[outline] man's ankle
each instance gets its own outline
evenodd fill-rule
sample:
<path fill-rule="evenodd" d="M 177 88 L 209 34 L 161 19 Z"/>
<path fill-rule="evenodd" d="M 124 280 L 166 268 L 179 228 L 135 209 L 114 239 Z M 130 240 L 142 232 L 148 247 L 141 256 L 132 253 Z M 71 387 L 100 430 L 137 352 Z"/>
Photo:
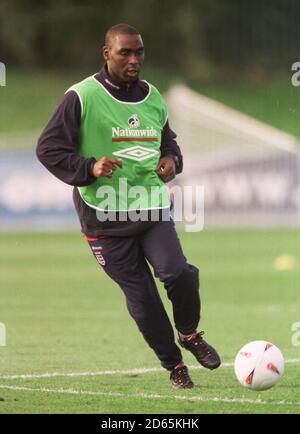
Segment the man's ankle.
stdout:
<path fill-rule="evenodd" d="M 197 331 L 195 331 L 190 334 L 183 334 L 180 332 L 178 332 L 179 338 L 182 341 L 188 341 L 192 339 L 197 335 Z"/>

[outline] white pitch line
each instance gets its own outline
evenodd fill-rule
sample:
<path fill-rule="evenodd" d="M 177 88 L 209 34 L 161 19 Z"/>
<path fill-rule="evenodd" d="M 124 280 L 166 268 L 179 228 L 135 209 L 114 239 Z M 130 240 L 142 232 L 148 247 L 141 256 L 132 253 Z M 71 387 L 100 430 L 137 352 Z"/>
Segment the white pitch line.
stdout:
<path fill-rule="evenodd" d="M 141 393 L 133 394 L 125 394 L 118 392 L 109 392 L 91 391 L 72 389 L 65 389 L 33 388 L 17 386 L 12 386 L 0 385 L 0 389 L 18 391 L 19 391 L 50 393 L 61 394 L 80 395 L 99 396 L 122 397 L 120 398 L 128 397 L 136 399 L 162 399 L 189 400 L 204 402 L 227 403 L 237 403 L 242 404 L 244 403 L 258 405 L 294 406 L 300 406 L 300 402 L 270 401 L 264 401 L 260 399 L 253 400 L 244 398 L 221 398 L 215 397 L 209 398 L 205 398 L 197 396 L 170 395 L 148 394 Z"/>
<path fill-rule="evenodd" d="M 55 372 L 51 373 L 35 374 L 28 374 L 6 375 L 0 376 L 0 380 L 30 379 L 54 378 L 57 377 L 92 377 L 97 376 L 120 375 L 127 375 L 142 374 L 154 372 L 165 372 L 165 368 L 135 368 L 128 370 L 111 370 L 91 372 L 71 372 L 63 373 Z M 287 359 L 284 364 L 295 364 L 300 363 L 300 359 Z M 226 368 L 233 367 L 234 363 L 232 362 L 225 362 L 221 364 L 221 368 Z M 192 370 L 204 369 L 201 365 L 193 365 L 188 368 Z"/>
<path fill-rule="evenodd" d="M 5 380 L 26 379 L 33 379 L 63 377 L 89 377 L 98 376 L 117 375 L 121 375 L 140 374 L 152 372 L 161 372 L 166 371 L 162 368 L 135 368 L 130 370 L 113 370 L 90 372 L 75 372 L 61 373 L 57 372 L 40 374 L 28 374 L 12 375 L 8 375 L 0 376 L 0 380 Z"/>
<path fill-rule="evenodd" d="M 50 378 L 61 377 L 91 377 L 96 376 L 119 375 L 129 375 L 149 373 L 156 372 L 163 372 L 167 371 L 163 368 L 157 368 L 135 368 L 128 370 L 110 370 L 91 372 L 80 372 L 58 373 L 58 372 L 39 374 L 26 374 L 8 375 L 0 376 L 0 380 L 30 379 Z M 188 367 L 190 370 L 205 369 L 200 365 L 193 365 Z M 234 366 L 232 362 L 227 363 L 222 363 L 221 367 L 225 368 Z M 298 361 L 300 362 L 300 358 Z"/>

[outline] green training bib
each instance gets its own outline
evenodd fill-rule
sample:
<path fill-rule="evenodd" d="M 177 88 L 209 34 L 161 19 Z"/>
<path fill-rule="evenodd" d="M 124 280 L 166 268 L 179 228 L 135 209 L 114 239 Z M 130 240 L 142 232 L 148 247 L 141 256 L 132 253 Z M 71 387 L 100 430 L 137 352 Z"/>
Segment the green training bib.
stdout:
<path fill-rule="evenodd" d="M 99 177 L 92 184 L 78 188 L 82 198 L 88 206 L 101 211 L 126 211 L 160 209 L 170 207 L 170 201 L 168 188 L 155 171 L 160 157 L 161 134 L 167 118 L 167 110 L 165 102 L 156 88 L 149 84 L 149 93 L 142 101 L 135 103 L 121 102 L 114 98 L 92 75 L 69 89 L 76 91 L 81 103 L 82 113 L 80 133 L 80 145 L 79 154 L 87 158 L 93 157 L 98 160 L 104 156 L 123 159 L 123 169 L 117 167 L 112 177 Z"/>

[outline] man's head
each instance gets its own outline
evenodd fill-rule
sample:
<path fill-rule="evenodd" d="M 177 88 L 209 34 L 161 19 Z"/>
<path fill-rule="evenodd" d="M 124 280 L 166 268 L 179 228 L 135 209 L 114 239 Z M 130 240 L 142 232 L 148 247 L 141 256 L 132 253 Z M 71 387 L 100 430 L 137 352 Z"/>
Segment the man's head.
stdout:
<path fill-rule="evenodd" d="M 107 63 L 108 70 L 111 75 L 118 80 L 126 83 L 130 83 L 138 79 L 140 70 L 144 61 L 144 45 L 140 33 L 133 27 L 126 24 L 119 24 L 110 28 L 105 35 L 105 44 L 103 48 L 103 56 Z"/>

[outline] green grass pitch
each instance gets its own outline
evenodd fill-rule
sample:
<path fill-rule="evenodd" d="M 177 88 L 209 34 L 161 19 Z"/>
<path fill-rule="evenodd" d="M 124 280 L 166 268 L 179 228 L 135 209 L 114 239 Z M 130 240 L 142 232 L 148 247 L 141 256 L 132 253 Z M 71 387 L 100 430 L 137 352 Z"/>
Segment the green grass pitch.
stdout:
<path fill-rule="evenodd" d="M 299 254 L 300 236 L 297 230 L 208 230 L 198 233 L 179 233 L 188 261 L 200 267 L 201 275 L 202 319 L 200 328 L 206 331 L 207 340 L 217 347 L 225 365 L 213 372 L 198 368 L 193 356 L 185 352 L 184 357 L 196 386 L 191 390 L 175 390 L 171 388 L 167 372 L 160 368 L 159 362 L 144 342 L 135 325 L 127 312 L 121 290 L 107 278 L 94 259 L 86 243 L 79 233 L 17 234 L 0 234 L 0 322 L 6 325 L 6 346 L 0 346 L 0 413 L 160 413 L 189 414 L 212 413 L 300 413 L 300 347 L 292 344 L 292 324 L 300 321 L 300 263 Z M 287 361 L 285 375 L 273 389 L 263 392 L 250 391 L 240 386 L 235 378 L 232 363 L 237 352 L 246 342 L 259 339 L 269 340 L 279 347 Z M 280 255 L 291 255 L 296 260 L 287 262 L 280 271 L 274 268 L 274 262 Z M 163 286 L 159 284 L 160 292 L 170 315 L 170 304 L 165 296 Z"/>

